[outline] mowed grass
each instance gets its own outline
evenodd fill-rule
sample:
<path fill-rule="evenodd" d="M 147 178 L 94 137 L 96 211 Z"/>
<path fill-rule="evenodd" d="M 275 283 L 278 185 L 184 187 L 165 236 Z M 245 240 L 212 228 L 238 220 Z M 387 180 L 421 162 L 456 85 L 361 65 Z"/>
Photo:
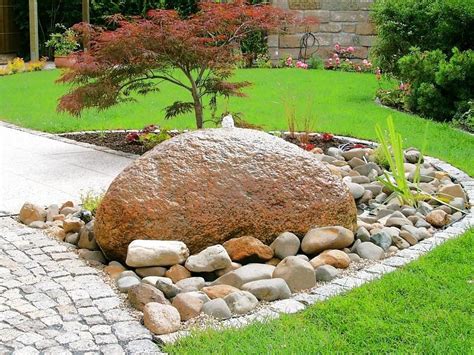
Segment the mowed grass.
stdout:
<path fill-rule="evenodd" d="M 424 133 L 426 128 L 426 153 L 447 161 L 473 175 L 474 137 L 444 124 L 428 121 L 416 116 L 381 107 L 374 102 L 374 95 L 378 85 L 374 75 L 369 74 L 347 73 L 318 70 L 307 71 L 294 69 L 244 69 L 236 71 L 235 80 L 250 81 L 254 85 L 246 90 L 247 98 L 231 98 L 229 102 L 220 101 L 219 111 L 227 110 L 241 113 L 247 121 L 263 126 L 267 130 L 288 130 L 285 114 L 285 105 L 295 105 L 301 122 L 304 115 L 311 111 L 312 123 L 312 130 L 376 140 L 374 126 L 379 123 L 385 125 L 387 115 L 393 115 L 397 128 L 404 136 L 404 145 L 422 148 L 424 144 Z M 122 104 L 105 111 L 87 110 L 79 119 L 55 112 L 58 98 L 67 91 L 67 87 L 53 83 L 59 75 L 59 71 L 45 71 L 0 77 L 0 119 L 22 126 L 38 130 L 57 133 L 61 132 L 103 129 L 138 129 L 153 123 L 169 129 L 175 128 L 182 129 L 195 127 L 193 115 L 189 114 L 170 120 L 164 120 L 163 108 L 176 100 L 189 101 L 186 91 L 172 85 L 163 85 L 161 92 L 138 98 L 137 102 Z M 300 123 L 299 130 L 305 129 Z"/>
<path fill-rule="evenodd" d="M 474 229 L 458 239 L 450 241 L 420 259 L 393 273 L 386 275 L 381 279 L 365 285 L 346 294 L 312 306 L 303 312 L 293 315 L 287 315 L 265 324 L 256 324 L 237 330 L 197 332 L 173 345 L 166 346 L 163 350 L 171 354 L 312 354 L 357 353 L 444 354 L 472 354 L 474 350 L 474 247 Z"/>

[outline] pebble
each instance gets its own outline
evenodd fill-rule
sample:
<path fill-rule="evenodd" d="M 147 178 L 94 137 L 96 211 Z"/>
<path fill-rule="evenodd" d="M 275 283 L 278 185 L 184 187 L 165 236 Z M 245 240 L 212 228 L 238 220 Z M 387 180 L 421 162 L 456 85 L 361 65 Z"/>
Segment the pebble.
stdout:
<path fill-rule="evenodd" d="M 375 260 L 380 260 L 384 255 L 384 250 L 380 247 L 370 242 L 362 242 L 357 248 L 357 253 L 360 257 L 364 259 Z"/>
<path fill-rule="evenodd" d="M 315 269 L 315 274 L 317 282 L 318 281 L 330 281 L 336 277 L 339 273 L 338 269 L 330 265 L 321 265 Z"/>
<path fill-rule="evenodd" d="M 78 218 L 74 217 L 69 217 L 71 218 L 66 218 L 63 222 L 63 228 L 66 234 L 67 233 L 71 232 L 74 233 L 78 233 L 81 229 L 84 224 L 84 222 Z"/>
<path fill-rule="evenodd" d="M 127 276 L 117 279 L 117 286 L 120 292 L 126 293 L 131 288 L 136 285 L 140 284 L 140 280 L 137 279 L 137 278 L 130 276 Z"/>
<path fill-rule="evenodd" d="M 273 301 L 279 299 L 288 299 L 291 295 L 291 291 L 284 279 L 278 278 L 274 278 L 272 279 L 260 280 L 249 282 L 243 285 L 241 290 L 247 291 L 253 294 L 257 299 L 265 301 Z"/>
<path fill-rule="evenodd" d="M 351 261 L 349 257 L 345 252 L 338 250 L 326 250 L 311 260 L 310 262 L 314 269 L 322 265 L 329 265 L 333 266 L 337 268 L 347 268 Z"/>
<path fill-rule="evenodd" d="M 47 213 L 45 209 L 40 206 L 34 204 L 29 202 L 25 202 L 20 210 L 19 217 L 20 221 L 25 224 L 28 225 L 33 222 L 38 221 L 44 222 L 46 219 Z"/>
<path fill-rule="evenodd" d="M 225 248 L 221 245 L 214 245 L 203 250 L 199 253 L 194 255 L 189 256 L 185 263 L 185 267 L 192 272 L 211 272 L 220 269 L 225 269 L 231 265 L 232 261 L 227 252 Z"/>
<path fill-rule="evenodd" d="M 191 272 L 183 266 L 178 264 L 172 266 L 165 272 L 165 276 L 169 278 L 175 283 L 176 283 L 181 280 L 192 277 L 191 276 Z"/>
<path fill-rule="evenodd" d="M 270 246 L 274 252 L 274 254 L 277 258 L 282 259 L 286 258 L 288 256 L 292 256 L 296 255 L 299 249 L 301 244 L 299 238 L 295 234 L 288 232 L 284 232 L 275 239 Z"/>
<path fill-rule="evenodd" d="M 315 272 L 312 264 L 295 256 L 288 256 L 281 261 L 275 269 L 272 276 L 274 278 L 280 278 L 286 281 L 286 282 L 292 293 L 293 292 L 309 289 L 315 286 Z"/>
<path fill-rule="evenodd" d="M 204 304 L 204 302 L 199 298 L 189 294 L 190 293 L 180 293 L 173 299 L 172 306 L 178 310 L 180 317 L 182 321 L 186 321 L 199 315 Z"/>
<path fill-rule="evenodd" d="M 140 277 L 155 276 L 161 276 L 159 277 L 165 276 L 165 274 L 167 270 L 165 267 L 143 267 L 141 268 L 136 268 L 135 271 Z"/>
<path fill-rule="evenodd" d="M 383 230 L 379 232 L 374 234 L 370 237 L 370 241 L 376 245 L 380 247 L 385 251 L 389 248 L 392 243 L 392 238 L 390 234 Z"/>
<path fill-rule="evenodd" d="M 223 246 L 226 250 L 232 261 L 241 262 L 250 262 L 265 261 L 269 260 L 273 258 L 273 252 L 272 248 L 266 245 L 258 239 L 251 236 L 243 236 L 243 237 L 231 239 L 223 243 Z"/>
<path fill-rule="evenodd" d="M 249 312 L 257 306 L 258 302 L 257 298 L 251 293 L 246 291 L 238 291 L 227 295 L 224 300 L 233 314 L 244 314 Z"/>
<path fill-rule="evenodd" d="M 440 228 L 444 226 L 449 223 L 450 219 L 449 220 L 449 216 L 445 211 L 441 210 L 433 210 L 426 215 L 426 222 L 430 223 L 431 225 L 435 227 Z"/>
<path fill-rule="evenodd" d="M 364 187 L 358 184 L 350 182 L 346 182 L 347 187 L 348 187 L 351 194 L 352 194 L 353 198 L 357 200 L 363 196 L 365 191 Z"/>
<path fill-rule="evenodd" d="M 163 293 L 155 287 L 151 285 L 145 283 L 141 283 L 128 288 L 128 299 L 131 305 L 135 308 L 142 311 L 145 305 L 151 302 L 155 302 L 163 304 L 170 304 Z"/>
<path fill-rule="evenodd" d="M 129 245 L 126 260 L 126 265 L 133 267 L 165 266 L 169 266 L 182 263 L 186 260 L 189 255 L 189 251 L 185 244 L 179 241 L 157 240 L 134 240 Z"/>
<path fill-rule="evenodd" d="M 217 319 L 227 319 L 231 317 L 232 315 L 231 311 L 228 306 L 226 302 L 221 298 L 216 298 L 205 303 L 202 308 L 202 312 Z"/>
<path fill-rule="evenodd" d="M 210 299 L 221 298 L 223 298 L 232 293 L 235 292 L 239 291 L 239 289 L 235 287 L 229 285 L 221 284 L 223 285 L 218 285 L 203 287 L 202 290 Z"/>
<path fill-rule="evenodd" d="M 182 290 L 182 292 L 198 291 L 202 289 L 205 285 L 205 281 L 204 278 L 200 277 L 191 277 L 189 278 L 183 279 L 177 282 L 176 285 L 178 287 Z"/>
<path fill-rule="evenodd" d="M 172 333 L 180 329 L 181 324 L 180 319 L 181 321 L 180 315 L 178 311 L 174 306 L 168 305 L 152 302 L 151 303 L 147 303 L 143 309 L 144 325 L 152 332 L 159 335 Z"/>
<path fill-rule="evenodd" d="M 328 249 L 341 249 L 350 246 L 354 241 L 354 236 L 353 232 L 346 228 L 338 226 L 326 227 L 314 228 L 307 232 L 302 241 L 301 246 L 302 251 L 307 254 L 315 254 Z"/>
<path fill-rule="evenodd" d="M 271 265 L 264 264 L 252 263 L 253 264 L 248 264 L 226 274 L 220 277 L 213 282 L 212 285 L 225 284 L 233 286 L 240 289 L 243 284 L 253 281 L 258 280 L 267 279 L 271 279 L 275 267 Z"/>
<path fill-rule="evenodd" d="M 158 290 L 162 291 L 165 296 L 169 299 L 173 298 L 174 297 L 181 292 L 181 289 L 175 285 L 164 281 L 162 279 L 158 279 L 156 282 L 155 286 Z"/>

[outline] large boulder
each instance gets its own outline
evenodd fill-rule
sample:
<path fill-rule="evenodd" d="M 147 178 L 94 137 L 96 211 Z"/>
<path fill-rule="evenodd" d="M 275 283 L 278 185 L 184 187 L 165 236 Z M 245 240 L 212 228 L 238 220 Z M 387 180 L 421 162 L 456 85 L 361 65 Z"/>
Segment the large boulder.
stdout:
<path fill-rule="evenodd" d="M 268 245 L 283 231 L 290 231 L 301 236 L 314 226 L 340 225 L 353 230 L 356 224 L 356 210 L 354 201 L 345 184 L 326 167 L 315 155 L 279 138 L 260 131 L 235 128 L 228 128 L 202 130 L 181 134 L 159 145 L 139 158 L 128 167 L 113 181 L 98 209 L 95 225 L 95 234 L 98 243 L 108 259 L 124 261 L 128 245 L 135 239 L 179 240 L 184 242 L 193 254 L 213 245 L 222 244 L 229 239 L 246 235 L 253 235 Z"/>

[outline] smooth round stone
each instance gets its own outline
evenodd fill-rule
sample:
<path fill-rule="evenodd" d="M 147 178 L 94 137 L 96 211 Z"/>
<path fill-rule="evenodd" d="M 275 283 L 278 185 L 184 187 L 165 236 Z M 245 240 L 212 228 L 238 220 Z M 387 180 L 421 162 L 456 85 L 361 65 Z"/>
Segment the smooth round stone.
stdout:
<path fill-rule="evenodd" d="M 329 265 L 333 266 L 337 268 L 347 268 L 351 261 L 347 254 L 340 250 L 326 250 L 311 260 L 310 262 L 314 269 L 322 265 Z"/>
<path fill-rule="evenodd" d="M 161 281 L 165 283 L 171 284 L 173 283 L 171 279 L 166 277 L 154 276 L 147 276 L 142 279 L 142 283 L 145 283 L 150 285 L 155 286 L 158 281 Z"/>
<path fill-rule="evenodd" d="M 286 281 L 288 286 L 292 292 L 309 289 L 315 286 L 315 274 L 313 266 L 308 262 L 301 259 L 295 256 L 288 256 L 279 263 L 276 267 L 273 273 L 272 278 L 280 278 Z"/>
<path fill-rule="evenodd" d="M 199 315 L 204 304 L 204 302 L 199 298 L 189 294 L 190 293 L 180 293 L 173 299 L 172 306 L 176 308 L 180 315 L 182 321 L 186 321 Z"/>
<path fill-rule="evenodd" d="M 380 247 L 370 242 L 362 242 L 357 248 L 357 253 L 360 257 L 364 259 L 375 260 L 379 260 L 383 258 L 384 254 L 384 250 Z"/>
<path fill-rule="evenodd" d="M 202 289 L 205 285 L 205 281 L 204 278 L 200 277 L 189 277 L 191 278 L 184 279 L 177 282 L 176 285 L 178 287 L 184 292 L 198 291 Z"/>
<path fill-rule="evenodd" d="M 392 243 L 392 238 L 390 234 L 383 230 L 377 233 L 376 233 L 370 237 L 370 241 L 381 248 L 386 251 L 390 246 Z"/>
<path fill-rule="evenodd" d="M 301 243 L 299 239 L 295 234 L 288 232 L 284 232 L 275 239 L 270 246 L 273 250 L 276 257 L 283 259 L 288 256 L 292 256 L 296 255 L 300 247 Z"/>
<path fill-rule="evenodd" d="M 152 332 L 159 335 L 172 333 L 180 329 L 181 324 L 181 320 L 180 315 L 177 309 L 170 305 L 166 305 L 154 302 L 150 302 L 152 303 L 147 303 L 143 309 L 144 325 Z"/>
<path fill-rule="evenodd" d="M 160 277 L 164 276 L 167 269 L 164 267 L 144 267 L 140 268 L 136 268 L 135 271 L 140 277 L 155 276 L 160 276 Z"/>
<path fill-rule="evenodd" d="M 158 290 L 162 291 L 165 296 L 169 299 L 173 298 L 174 297 L 181 292 L 181 289 L 175 285 L 164 281 L 160 279 L 156 282 L 155 286 Z"/>
<path fill-rule="evenodd" d="M 222 299 L 221 298 L 217 298 L 209 301 L 205 303 L 202 307 L 202 312 L 217 319 L 227 319 L 231 317 L 232 315 L 231 311 L 228 306 L 226 302 Z"/>
<path fill-rule="evenodd" d="M 318 281 L 330 281 L 336 277 L 339 273 L 338 269 L 330 265 L 321 265 L 315 269 L 315 274 L 317 282 Z"/>
<path fill-rule="evenodd" d="M 131 305 L 135 308 L 139 310 L 143 310 L 144 306 L 148 303 L 152 302 L 156 302 L 164 304 L 169 304 L 169 302 L 166 298 L 164 294 L 154 286 L 147 284 L 141 283 L 136 285 L 129 288 L 128 293 L 128 299 Z"/>
<path fill-rule="evenodd" d="M 291 295 L 291 291 L 284 279 L 278 278 L 274 278 L 272 279 L 260 280 L 254 281 L 247 283 L 242 286 L 242 290 L 247 291 L 253 294 L 257 299 L 267 301 L 273 301 L 279 299 L 288 299 Z"/>
<path fill-rule="evenodd" d="M 301 246 L 302 251 L 307 254 L 315 254 L 328 249 L 341 249 L 350 246 L 354 241 L 354 235 L 352 231 L 343 227 L 337 226 L 331 227 L 323 227 L 311 229 L 305 236 L 302 241 Z"/>
<path fill-rule="evenodd" d="M 119 278 L 116 282 L 119 290 L 119 291 L 124 293 L 128 292 L 129 289 L 136 285 L 140 284 L 140 280 L 132 276 L 127 276 Z"/>
<path fill-rule="evenodd" d="M 346 184 L 348 187 L 350 191 L 350 192 L 354 198 L 354 199 L 358 199 L 364 195 L 365 189 L 361 185 L 354 183 L 350 182 L 346 182 Z"/>
<path fill-rule="evenodd" d="M 203 250 L 197 254 L 189 256 L 186 261 L 185 266 L 189 271 L 194 272 L 210 272 L 221 269 L 224 269 L 231 266 L 232 261 L 227 252 L 225 248 L 221 245 L 215 245 L 207 248 Z"/>
<path fill-rule="evenodd" d="M 128 246 L 128 251 L 126 257 L 126 265 L 133 267 L 166 266 L 169 266 L 182 263 L 186 260 L 189 255 L 189 250 L 183 242 L 178 241 L 156 240 L 133 240 Z"/>
<path fill-rule="evenodd" d="M 130 270 L 124 270 L 118 275 L 117 280 L 121 278 L 128 277 L 133 277 L 140 281 L 142 280 L 140 278 L 134 271 Z M 116 266 L 124 268 L 123 267 L 122 265 L 118 265 Z M 108 264 L 111 265 L 111 264 L 112 263 Z"/>
<path fill-rule="evenodd" d="M 238 291 L 230 294 L 225 297 L 224 296 L 224 300 L 233 314 L 244 314 L 249 312 L 257 306 L 258 302 L 257 298 L 249 292 L 245 291 Z"/>

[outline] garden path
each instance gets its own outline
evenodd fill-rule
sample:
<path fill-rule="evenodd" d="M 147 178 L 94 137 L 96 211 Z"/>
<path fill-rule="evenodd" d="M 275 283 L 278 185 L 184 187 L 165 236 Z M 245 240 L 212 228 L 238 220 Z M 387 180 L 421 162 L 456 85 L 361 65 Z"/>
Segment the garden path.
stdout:
<path fill-rule="evenodd" d="M 152 335 L 127 309 L 118 295 L 105 281 L 98 270 L 89 266 L 68 247 L 38 231 L 19 224 L 9 217 L 2 217 L 0 221 L 0 354 L 70 354 L 74 353 L 105 354 L 160 354 L 159 348 L 152 342 Z"/>
<path fill-rule="evenodd" d="M 61 203 L 67 200 L 78 202 L 81 194 L 89 191 L 100 192 L 106 189 L 115 177 L 128 165 L 133 161 L 134 157 L 111 152 L 106 149 L 101 150 L 85 144 L 76 144 L 69 140 L 60 138 L 50 134 L 17 128 L 11 125 L 0 122 L 0 214 L 18 213 L 23 203 L 27 201 L 37 204 Z"/>

